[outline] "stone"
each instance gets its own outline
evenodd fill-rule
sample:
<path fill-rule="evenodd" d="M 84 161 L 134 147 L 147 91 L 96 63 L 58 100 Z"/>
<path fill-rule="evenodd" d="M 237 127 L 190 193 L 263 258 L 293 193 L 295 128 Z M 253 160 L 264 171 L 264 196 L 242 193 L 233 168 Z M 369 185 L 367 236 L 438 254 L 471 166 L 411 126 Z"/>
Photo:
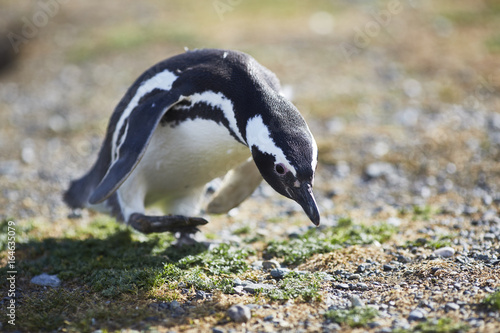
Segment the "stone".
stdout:
<path fill-rule="evenodd" d="M 180 303 L 178 301 L 174 300 L 175 301 L 170 302 L 170 309 L 175 311 L 177 309 L 181 307 Z"/>
<path fill-rule="evenodd" d="M 267 321 L 273 321 L 274 319 L 274 315 L 269 315 L 263 318 L 265 319 L 262 320 Z"/>
<path fill-rule="evenodd" d="M 404 264 L 405 263 L 410 263 L 411 261 L 411 259 L 407 257 L 402 255 L 398 255 L 397 257 L 397 261 Z"/>
<path fill-rule="evenodd" d="M 337 284 L 336 287 L 336 288 L 341 289 L 349 289 L 349 284 L 343 283 L 339 283 L 341 284 Z"/>
<path fill-rule="evenodd" d="M 428 313 L 424 310 L 419 308 L 412 310 L 409 315 L 408 318 L 409 321 L 421 321 L 426 320 L 427 314 Z"/>
<path fill-rule="evenodd" d="M 275 260 L 266 260 L 268 261 L 263 261 L 262 264 L 263 269 L 267 271 L 268 270 L 270 270 L 275 269 L 280 267 L 280 263 Z"/>
<path fill-rule="evenodd" d="M 408 330 L 410 327 L 410 325 L 406 319 L 402 318 L 398 319 L 394 319 L 392 323 L 392 328 L 397 329 Z"/>
<path fill-rule="evenodd" d="M 206 293 L 205 291 L 197 290 L 196 292 L 195 299 L 200 300 L 210 299 L 212 296 L 212 294 L 210 293 Z"/>
<path fill-rule="evenodd" d="M 351 280 L 358 280 L 360 279 L 360 275 L 358 274 L 353 274 L 349 276 L 348 279 Z"/>
<path fill-rule="evenodd" d="M 340 331 L 341 327 L 339 324 L 335 323 L 329 323 L 328 325 L 324 326 L 323 325 L 324 331 L 328 332 L 339 331 Z"/>
<path fill-rule="evenodd" d="M 263 261 L 258 260 L 258 261 L 253 262 L 251 265 L 254 270 L 260 270 L 264 267 L 261 265 L 263 265 Z"/>
<path fill-rule="evenodd" d="M 366 265 L 362 264 L 360 264 L 357 268 L 356 273 L 361 273 L 365 272 L 366 269 Z"/>
<path fill-rule="evenodd" d="M 357 288 L 355 289 L 362 290 L 368 290 L 369 288 L 369 286 L 367 284 L 363 283 L 357 283 L 355 287 Z"/>
<path fill-rule="evenodd" d="M 449 311 L 450 310 L 455 311 L 460 309 L 460 306 L 458 304 L 450 302 L 445 305 L 445 310 Z"/>
<path fill-rule="evenodd" d="M 275 287 L 275 286 L 269 284 L 257 283 L 250 283 L 243 286 L 243 290 L 253 294 L 263 289 L 267 290 L 276 288 Z"/>
<path fill-rule="evenodd" d="M 42 274 L 36 276 L 31 279 L 31 283 L 43 286 L 54 287 L 59 287 L 61 282 L 57 275 L 50 275 L 46 273 L 42 273 Z"/>
<path fill-rule="evenodd" d="M 220 328 L 215 327 L 212 329 L 212 333 L 225 333 L 225 332 L 224 330 Z"/>
<path fill-rule="evenodd" d="M 455 254 L 455 250 L 451 247 L 443 247 L 434 251 L 433 254 L 438 257 L 449 258 L 451 257 Z"/>
<path fill-rule="evenodd" d="M 394 267 L 393 266 L 388 264 L 384 264 L 383 266 L 383 270 L 386 271 L 390 271 L 394 270 Z"/>
<path fill-rule="evenodd" d="M 377 321 L 372 321 L 374 322 L 369 322 L 368 325 L 368 327 L 374 329 L 372 328 L 376 328 L 382 326 L 382 324 L 381 323 Z"/>
<path fill-rule="evenodd" d="M 227 311 L 227 314 L 232 321 L 240 323 L 247 322 L 251 319 L 251 312 L 249 308 L 244 305 L 239 304 L 231 306 Z"/>
<path fill-rule="evenodd" d="M 285 275 L 290 272 L 290 269 L 284 268 L 273 268 L 275 269 L 271 269 L 270 273 L 273 278 L 279 279 L 284 278 Z"/>
<path fill-rule="evenodd" d="M 384 162 L 375 162 L 370 164 L 366 167 L 365 172 L 366 176 L 370 179 L 377 178 L 384 176 L 390 175 L 394 172 L 394 168 L 390 163 Z"/>
<path fill-rule="evenodd" d="M 485 241 L 494 241 L 496 238 L 495 234 L 491 233 L 485 233 L 483 238 L 484 238 Z"/>
<path fill-rule="evenodd" d="M 350 297 L 349 297 L 353 307 L 364 307 L 365 305 L 364 303 L 358 295 L 350 295 Z"/>

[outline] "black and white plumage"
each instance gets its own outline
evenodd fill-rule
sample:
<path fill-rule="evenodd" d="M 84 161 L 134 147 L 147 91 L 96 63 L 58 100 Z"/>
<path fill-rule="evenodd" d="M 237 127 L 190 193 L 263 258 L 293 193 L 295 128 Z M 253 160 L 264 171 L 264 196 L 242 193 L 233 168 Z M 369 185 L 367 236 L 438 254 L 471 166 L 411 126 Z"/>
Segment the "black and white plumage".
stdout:
<path fill-rule="evenodd" d="M 223 213 L 238 205 L 251 194 L 263 178 L 279 193 L 298 202 L 315 225 L 319 225 L 320 216 L 312 191 L 312 185 L 317 162 L 317 145 L 305 121 L 293 104 L 280 94 L 280 85 L 276 76 L 248 55 L 237 51 L 206 49 L 186 52 L 159 63 L 142 74 L 129 89 L 112 114 L 104 141 L 96 162 L 90 171 L 80 179 L 73 181 L 64 196 L 65 202 L 72 208 L 89 208 L 106 212 L 145 233 L 169 231 L 193 232 L 198 225 L 207 223 L 203 218 L 191 217 L 199 212 L 199 204 L 207 183 L 216 178 L 226 175 L 221 186 L 206 207 L 207 213 Z M 151 205 L 157 205 L 170 215 L 162 216 L 145 215 L 145 208 Z"/>

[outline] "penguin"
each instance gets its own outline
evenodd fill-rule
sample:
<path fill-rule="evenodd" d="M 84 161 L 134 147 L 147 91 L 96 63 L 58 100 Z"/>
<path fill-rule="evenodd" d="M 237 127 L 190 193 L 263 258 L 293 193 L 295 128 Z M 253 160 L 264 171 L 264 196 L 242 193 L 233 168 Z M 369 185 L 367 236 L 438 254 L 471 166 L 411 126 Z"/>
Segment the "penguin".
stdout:
<path fill-rule="evenodd" d="M 194 233 L 208 221 L 196 215 L 203 211 L 210 214 L 224 213 L 237 206 L 254 191 L 263 179 L 280 194 L 297 202 L 315 226 L 320 224 L 320 213 L 312 190 L 318 155 L 317 144 L 307 124 L 295 106 L 281 94 L 280 83 L 276 75 L 249 55 L 239 51 L 214 49 L 203 49 L 185 52 L 162 61 L 147 70 L 132 84 L 111 115 L 105 138 L 94 165 L 82 178 L 72 181 L 63 198 L 71 209 L 86 208 L 107 213 L 143 233 L 166 232 Z M 207 183 L 224 176 L 220 187 L 211 197 L 205 207 L 201 207 Z M 148 215 L 145 209 L 152 206 L 160 208 L 166 215 Z"/>

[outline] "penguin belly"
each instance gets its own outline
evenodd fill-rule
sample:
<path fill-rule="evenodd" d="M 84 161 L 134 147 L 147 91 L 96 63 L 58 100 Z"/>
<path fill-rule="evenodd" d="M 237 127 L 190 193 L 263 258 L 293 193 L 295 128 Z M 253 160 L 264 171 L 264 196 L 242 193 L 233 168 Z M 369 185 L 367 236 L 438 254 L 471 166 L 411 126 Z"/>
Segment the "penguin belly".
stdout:
<path fill-rule="evenodd" d="M 145 207 L 152 205 L 159 206 L 168 214 L 192 214 L 198 209 L 197 205 L 207 183 L 215 178 L 223 176 L 230 170 L 246 161 L 251 155 L 249 148 L 236 140 L 223 125 L 219 124 L 212 120 L 198 118 L 185 120 L 177 124 L 169 123 L 157 127 L 143 157 L 127 179 L 117 190 L 125 218 L 135 212 L 143 212 Z"/>

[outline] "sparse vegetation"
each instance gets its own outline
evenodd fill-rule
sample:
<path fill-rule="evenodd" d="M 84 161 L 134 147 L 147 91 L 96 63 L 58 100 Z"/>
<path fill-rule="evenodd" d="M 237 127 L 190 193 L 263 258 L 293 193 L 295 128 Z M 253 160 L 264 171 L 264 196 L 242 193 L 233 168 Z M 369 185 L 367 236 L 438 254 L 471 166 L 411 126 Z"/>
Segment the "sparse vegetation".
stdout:
<path fill-rule="evenodd" d="M 419 323 L 410 329 L 397 329 L 393 332 L 398 333 L 464 333 L 469 330 L 469 326 L 461 322 L 454 321 L 450 318 L 441 318 L 439 319 L 435 319 Z"/>
<path fill-rule="evenodd" d="M 496 311 L 500 311 L 500 291 L 497 291 L 487 296 L 483 299 L 482 304 L 487 308 Z"/>
<path fill-rule="evenodd" d="M 278 282 L 276 290 L 275 288 L 263 293 L 273 301 L 280 301 L 292 299 L 298 299 L 305 302 L 316 301 L 320 301 L 322 297 L 320 292 L 321 282 L 321 277 L 319 274 L 305 273 L 289 272 L 283 279 Z"/>
<path fill-rule="evenodd" d="M 378 316 L 378 310 L 371 307 L 354 307 L 350 309 L 344 309 L 330 310 L 325 313 L 325 318 L 339 324 L 345 324 L 353 328 L 366 327 L 368 323 Z"/>
<path fill-rule="evenodd" d="M 302 263 L 313 254 L 322 253 L 327 253 L 336 250 L 342 246 L 360 244 L 370 244 L 376 241 L 381 243 L 387 241 L 393 235 L 396 230 L 394 227 L 386 223 L 382 223 L 371 226 L 357 225 L 352 224 L 352 220 L 348 218 L 344 218 L 339 220 L 337 227 L 326 228 L 321 230 L 311 229 L 303 235 L 298 237 L 283 241 L 271 241 L 266 249 L 266 254 L 282 258 L 285 264 L 294 265 Z"/>

